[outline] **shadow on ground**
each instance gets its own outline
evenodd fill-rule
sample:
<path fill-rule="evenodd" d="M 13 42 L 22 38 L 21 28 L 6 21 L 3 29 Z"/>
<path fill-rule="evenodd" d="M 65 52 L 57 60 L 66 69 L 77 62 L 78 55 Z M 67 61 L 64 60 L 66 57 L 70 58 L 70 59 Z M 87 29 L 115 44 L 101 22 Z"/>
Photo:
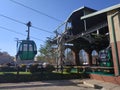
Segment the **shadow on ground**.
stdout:
<path fill-rule="evenodd" d="M 90 89 L 91 88 L 92 90 L 92 87 L 90 87 L 86 85 L 85 86 L 81 80 L 55 80 L 53 81 L 48 81 L 34 82 L 30 82 L 16 83 L 7 83 L 2 86 L 3 85 L 0 85 L 0 89 L 15 89 L 30 88 L 35 88 L 40 87 L 38 88 L 43 87 L 50 87 L 57 86 L 55 87 L 59 86 L 62 87 L 67 86 L 80 87 L 88 89 L 89 88 Z"/>

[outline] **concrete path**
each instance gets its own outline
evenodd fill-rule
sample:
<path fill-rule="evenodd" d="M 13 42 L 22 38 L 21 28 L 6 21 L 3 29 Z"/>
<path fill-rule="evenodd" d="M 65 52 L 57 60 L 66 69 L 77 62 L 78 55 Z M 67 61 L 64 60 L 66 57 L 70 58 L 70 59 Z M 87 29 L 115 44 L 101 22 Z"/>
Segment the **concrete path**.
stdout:
<path fill-rule="evenodd" d="M 120 85 L 106 82 L 92 79 L 87 79 L 89 80 L 84 80 L 83 83 L 88 86 L 101 88 L 101 90 L 120 90 Z"/>
<path fill-rule="evenodd" d="M 120 90 L 120 86 L 115 84 L 107 83 L 101 82 L 103 81 L 91 80 L 87 79 L 83 80 L 78 80 L 78 79 L 76 80 L 63 80 L 47 81 L 31 82 L 14 83 L 0 83 L 0 90 Z"/>

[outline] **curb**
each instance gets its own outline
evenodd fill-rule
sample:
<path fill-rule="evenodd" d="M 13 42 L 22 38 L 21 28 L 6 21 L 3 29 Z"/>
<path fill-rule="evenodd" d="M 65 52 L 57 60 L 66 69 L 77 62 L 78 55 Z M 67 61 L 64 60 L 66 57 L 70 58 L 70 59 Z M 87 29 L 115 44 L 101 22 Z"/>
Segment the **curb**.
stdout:
<path fill-rule="evenodd" d="M 83 81 L 83 85 L 84 84 L 88 86 L 92 87 L 96 89 L 105 90 L 120 90 L 120 85 L 109 83 L 95 80 L 91 81 L 93 80 L 89 81 Z"/>

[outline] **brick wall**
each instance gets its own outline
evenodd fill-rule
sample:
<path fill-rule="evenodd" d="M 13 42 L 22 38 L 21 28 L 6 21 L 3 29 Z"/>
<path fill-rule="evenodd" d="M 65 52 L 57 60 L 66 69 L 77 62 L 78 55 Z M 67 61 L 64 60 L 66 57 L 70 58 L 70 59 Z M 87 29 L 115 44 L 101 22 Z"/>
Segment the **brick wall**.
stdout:
<path fill-rule="evenodd" d="M 99 80 L 112 83 L 117 84 L 119 84 L 120 86 L 120 76 L 117 77 L 113 76 L 108 76 L 95 74 L 90 74 L 90 78 L 93 79 Z"/>

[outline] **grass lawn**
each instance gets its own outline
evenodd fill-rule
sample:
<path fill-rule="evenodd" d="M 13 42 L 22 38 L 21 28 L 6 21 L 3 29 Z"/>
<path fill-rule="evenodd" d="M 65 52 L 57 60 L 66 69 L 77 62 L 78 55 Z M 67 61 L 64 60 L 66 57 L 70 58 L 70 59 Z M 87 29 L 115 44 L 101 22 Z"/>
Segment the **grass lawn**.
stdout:
<path fill-rule="evenodd" d="M 44 73 L 38 72 L 33 73 L 29 72 L 19 72 L 19 75 L 17 75 L 17 72 L 0 72 L 0 82 L 5 83 L 3 82 L 7 83 L 5 82 L 9 83 L 14 82 L 26 82 L 33 81 L 48 80 L 59 80 L 70 79 L 74 79 L 87 78 L 87 75 L 84 75 L 84 73 L 74 73 L 76 72 L 72 73 L 64 72 L 63 73 L 59 72 L 42 72 Z"/>
<path fill-rule="evenodd" d="M 18 73 L 16 72 L 0 72 L 0 75 L 8 74 L 12 74 L 16 75 Z M 20 75 L 26 74 L 25 75 L 31 74 L 31 72 L 19 72 Z"/>

